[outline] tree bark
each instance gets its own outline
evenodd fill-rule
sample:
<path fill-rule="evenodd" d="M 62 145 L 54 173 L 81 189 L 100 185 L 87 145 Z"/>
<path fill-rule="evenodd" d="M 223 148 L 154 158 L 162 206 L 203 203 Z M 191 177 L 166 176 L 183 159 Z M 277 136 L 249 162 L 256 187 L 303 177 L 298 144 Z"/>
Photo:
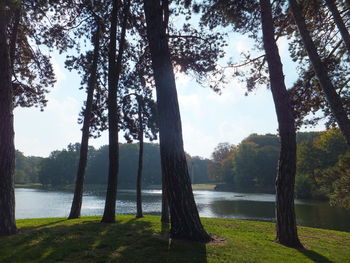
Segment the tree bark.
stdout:
<path fill-rule="evenodd" d="M 297 26 L 303 42 L 311 62 L 314 70 L 322 88 L 325 94 L 331 110 L 346 140 L 348 145 L 350 146 L 350 121 L 347 114 L 340 97 L 337 93 L 327 73 L 327 71 L 318 54 L 317 49 L 314 43 L 306 26 L 305 20 L 302 15 L 300 7 L 296 1 L 297 0 L 289 0 L 289 4 L 294 17 L 295 22 Z"/>
<path fill-rule="evenodd" d="M 14 182 L 15 153 L 14 140 L 13 115 L 13 95 L 11 81 L 11 77 L 12 71 L 9 51 L 7 30 L 9 23 L 9 13 L 5 5 L 2 1 L 0 4 L 0 236 L 15 234 L 17 231 L 15 219 L 15 205 Z"/>
<path fill-rule="evenodd" d="M 167 198 L 166 189 L 165 178 L 165 174 L 162 168 L 162 200 L 161 217 L 161 222 L 164 223 L 168 223 L 170 222 L 169 213 L 169 206 Z"/>
<path fill-rule="evenodd" d="M 113 0 L 113 7 L 111 17 L 110 42 L 109 47 L 108 89 L 108 113 L 109 135 L 109 164 L 108 181 L 106 199 L 103 217 L 102 218 L 103 223 L 115 223 L 116 200 L 117 186 L 117 181 L 119 165 L 118 129 L 119 117 L 117 103 L 117 94 L 119 78 L 121 73 L 122 59 L 124 50 L 127 19 L 129 10 L 130 1 L 126 1 L 124 4 L 124 14 L 119 43 L 118 56 L 116 61 L 116 32 L 118 8 L 118 0 Z"/>
<path fill-rule="evenodd" d="M 94 51 L 93 56 L 93 60 L 90 71 L 90 76 L 88 85 L 86 105 L 84 113 L 84 119 L 83 123 L 79 162 L 76 180 L 75 184 L 75 188 L 73 200 L 70 212 L 68 219 L 80 218 L 82 204 L 85 172 L 87 162 L 88 150 L 90 131 L 90 127 L 92 111 L 93 101 L 93 96 L 94 92 L 97 82 L 97 70 L 99 54 L 100 46 L 100 27 L 99 22 L 97 22 L 96 29 L 93 38 Z"/>
<path fill-rule="evenodd" d="M 139 140 L 139 152 L 138 167 L 137 178 L 136 193 L 137 195 L 136 199 L 137 209 L 136 218 L 140 218 L 143 217 L 142 206 L 141 186 L 142 182 L 143 159 L 143 146 L 144 148 L 143 139 L 143 130 L 142 109 L 142 98 L 137 97 L 138 105 L 138 109 L 139 129 L 139 136 L 138 134 Z"/>
<path fill-rule="evenodd" d="M 347 29 L 343 20 L 341 16 L 334 0 L 325 0 L 327 6 L 332 15 L 335 22 L 341 35 L 348 52 L 350 56 L 350 35 L 348 29 Z"/>
<path fill-rule="evenodd" d="M 160 0 L 144 0 L 144 8 L 146 19 L 147 33 L 152 61 L 152 65 L 156 88 L 159 114 L 160 147 L 162 168 L 165 181 L 167 198 L 169 203 L 171 227 L 170 232 L 171 237 L 203 242 L 209 242 L 211 238 L 204 229 L 201 223 L 193 194 L 189 176 L 185 153 L 183 147 L 181 120 L 179 109 L 175 80 L 171 62 L 166 29 L 167 25 L 162 18 L 167 16 L 163 11 L 167 9 L 166 2 L 161 5 Z"/>
<path fill-rule="evenodd" d="M 272 93 L 279 126 L 279 132 L 281 143 L 281 148 L 278 167 L 278 172 L 276 180 L 276 225 L 277 235 L 276 240 L 280 243 L 289 247 L 298 248 L 303 248 L 298 238 L 294 207 L 294 188 L 296 168 L 296 138 L 295 123 L 293 111 L 285 84 L 284 79 L 283 69 L 277 45 L 275 39 L 273 20 L 270 0 L 260 0 L 263 40 L 269 72 L 271 88 Z"/>

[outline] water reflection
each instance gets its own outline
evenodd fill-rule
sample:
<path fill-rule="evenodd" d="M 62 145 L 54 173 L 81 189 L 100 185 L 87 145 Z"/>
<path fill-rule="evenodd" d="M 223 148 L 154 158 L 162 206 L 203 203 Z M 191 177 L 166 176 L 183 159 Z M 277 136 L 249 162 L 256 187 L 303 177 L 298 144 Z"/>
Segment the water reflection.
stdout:
<path fill-rule="evenodd" d="M 205 217 L 235 218 L 244 219 L 270 221 L 274 221 L 274 204 L 275 196 L 270 194 L 253 194 L 226 192 L 208 191 L 197 190 L 194 193 L 200 216 Z M 33 189 L 16 188 L 16 212 L 17 218 L 61 217 L 68 216 L 69 211 L 73 194 L 69 192 L 53 191 L 49 191 Z M 296 204 L 295 208 L 297 217 L 298 224 L 308 226 L 350 231 L 350 212 L 339 208 L 331 207 L 325 202 L 320 202 L 296 200 Z M 82 209 L 82 215 L 103 215 L 105 191 L 94 192 L 85 192 Z M 136 214 L 135 196 L 136 195 L 134 190 L 118 190 L 117 214 Z M 161 190 L 143 190 L 143 209 L 145 214 L 160 214 L 161 206 Z"/>

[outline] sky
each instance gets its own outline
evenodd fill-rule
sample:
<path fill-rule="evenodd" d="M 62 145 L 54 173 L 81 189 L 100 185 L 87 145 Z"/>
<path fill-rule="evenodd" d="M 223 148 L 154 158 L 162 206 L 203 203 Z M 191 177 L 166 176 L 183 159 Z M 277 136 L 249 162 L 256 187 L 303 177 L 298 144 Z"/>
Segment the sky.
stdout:
<path fill-rule="evenodd" d="M 209 158 L 215 147 L 222 142 L 226 142 L 237 145 L 243 139 L 253 133 L 264 134 L 277 132 L 277 121 L 271 92 L 263 87 L 245 96 L 246 89 L 243 84 L 234 79 L 230 79 L 220 95 L 209 89 L 198 85 L 191 76 L 176 73 L 176 81 L 182 122 L 184 145 L 185 151 L 193 156 L 200 156 Z M 86 96 L 84 89 L 79 91 L 80 79 L 76 72 L 70 72 L 64 68 L 64 56 L 55 52 L 50 54 L 57 80 L 56 85 L 47 96 L 48 103 L 43 113 L 37 108 L 16 108 L 14 113 L 15 119 L 15 147 L 26 155 L 47 157 L 53 150 L 62 150 L 70 143 L 81 142 L 81 126 L 76 122 Z M 288 55 L 288 44 L 286 39 L 281 38 L 278 42 L 279 49 L 283 64 L 287 86 L 291 86 L 297 75 L 295 67 Z M 240 53 L 249 50 L 252 46 L 252 41 L 243 36 L 231 33 L 226 50 L 227 57 L 231 56 L 238 58 Z M 108 135 L 105 131 L 99 139 L 90 139 L 90 145 L 97 148 L 108 143 Z M 321 130 L 324 128 L 320 125 L 311 130 Z M 121 132 L 120 137 L 123 143 L 123 136 Z"/>

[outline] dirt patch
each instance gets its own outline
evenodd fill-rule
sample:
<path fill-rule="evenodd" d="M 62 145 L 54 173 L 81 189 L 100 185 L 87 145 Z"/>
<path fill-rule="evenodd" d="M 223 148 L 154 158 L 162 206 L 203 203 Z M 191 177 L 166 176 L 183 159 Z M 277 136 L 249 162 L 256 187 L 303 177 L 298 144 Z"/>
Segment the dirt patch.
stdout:
<path fill-rule="evenodd" d="M 219 237 L 215 236 L 212 236 L 213 240 L 206 244 L 209 244 L 207 245 L 220 246 L 225 245 L 227 242 L 228 241 L 224 238 Z"/>

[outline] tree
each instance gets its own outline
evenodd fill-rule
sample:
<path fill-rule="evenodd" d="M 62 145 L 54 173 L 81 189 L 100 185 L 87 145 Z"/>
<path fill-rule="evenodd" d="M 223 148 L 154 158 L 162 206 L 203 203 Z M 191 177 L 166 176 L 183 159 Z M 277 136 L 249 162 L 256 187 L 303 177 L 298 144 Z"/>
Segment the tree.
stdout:
<path fill-rule="evenodd" d="M 335 0 L 325 0 L 327 6 L 332 15 L 333 18 L 339 30 L 345 45 L 350 55 L 350 35 L 348 30 L 341 16 L 336 4 Z"/>
<path fill-rule="evenodd" d="M 207 242 L 212 239 L 205 231 L 200 220 L 191 187 L 183 144 L 181 122 L 174 75 L 172 66 L 168 41 L 166 33 L 169 10 L 168 2 L 161 2 L 158 0 L 144 0 L 144 6 L 147 28 L 147 34 L 152 61 L 153 72 L 157 94 L 157 101 L 159 116 L 160 145 L 162 168 L 164 175 L 167 197 L 169 202 L 171 223 L 170 234 L 172 238 L 181 238 L 203 242 Z"/>
<path fill-rule="evenodd" d="M 294 18 L 294 20 L 297 26 L 304 45 L 307 52 L 315 73 L 318 79 L 326 97 L 332 112 L 343 134 L 347 141 L 348 145 L 350 145 L 350 121 L 348 117 L 345 109 L 339 95 L 336 91 L 329 76 L 328 77 L 327 71 L 317 52 L 317 48 L 314 43 L 312 39 L 308 30 L 299 5 L 296 0 L 289 0 L 289 4 Z"/>
<path fill-rule="evenodd" d="M 15 3 L 16 7 L 11 9 L 11 18 L 8 27 L 10 48 L 10 58 L 12 71 L 11 76 L 14 100 L 14 107 L 39 107 L 41 112 L 46 105 L 47 101 L 45 96 L 48 91 L 48 87 L 53 87 L 56 80 L 52 65 L 50 61 L 50 57 L 44 53 L 41 49 L 43 45 L 47 46 L 51 45 L 50 41 L 42 41 L 40 32 L 45 32 L 49 28 L 46 18 L 49 6 L 47 1 L 34 1 L 22 0 L 20 1 L 9 1 Z"/>
<path fill-rule="evenodd" d="M 258 145 L 254 142 L 243 140 L 239 145 L 236 152 L 235 152 L 232 164 L 233 168 L 233 180 L 236 188 L 241 189 L 245 189 L 252 190 L 252 188 L 256 186 L 255 182 L 260 174 L 259 168 L 256 162 L 257 149 Z"/>
<path fill-rule="evenodd" d="M 281 141 L 281 149 L 280 154 L 279 169 L 276 182 L 276 199 L 277 241 L 288 246 L 295 247 L 301 247 L 297 234 L 296 224 L 294 210 L 294 184 L 296 153 L 296 140 L 294 118 L 288 94 L 285 85 L 281 62 L 276 43 L 276 38 L 282 35 L 283 26 L 280 26 L 275 35 L 275 24 L 283 25 L 283 2 L 277 2 L 273 10 L 269 1 L 265 0 L 257 1 L 248 1 L 234 0 L 230 1 L 214 0 L 204 6 L 205 13 L 202 18 L 204 22 L 209 24 L 213 27 L 220 25 L 226 26 L 231 24 L 237 32 L 241 32 L 260 42 L 260 37 L 259 32 L 261 23 L 263 36 L 262 39 L 265 54 L 253 59 L 247 56 L 247 61 L 241 65 L 252 65 L 249 76 L 236 71 L 235 75 L 244 79 L 247 85 L 248 92 L 260 84 L 265 84 L 271 87 L 279 126 L 279 133 Z M 266 70 L 265 61 L 268 65 L 268 70 Z M 265 75 L 269 72 L 269 78 Z M 236 69 L 239 66 L 232 66 Z M 274 18 L 271 17 L 273 12 Z M 257 19 L 261 16 L 261 20 Z"/>
<path fill-rule="evenodd" d="M 39 180 L 44 186 L 53 187 L 53 188 L 65 186 L 74 183 L 74 175 L 77 169 L 78 159 L 79 161 L 80 144 L 76 143 L 77 144 L 69 144 L 66 149 L 59 151 L 58 150 L 51 152 L 50 156 L 44 159 L 40 164 Z M 88 149 L 93 153 L 93 148 Z"/>
<path fill-rule="evenodd" d="M 8 42 L 9 38 L 7 28 L 10 22 L 11 14 L 11 10 L 16 7 L 16 2 L 7 3 L 1 0 L 0 5 L 0 77 L 0 148 L 0 220 L 0 236 L 15 234 L 17 231 L 15 219 L 15 206 L 14 183 L 15 152 L 14 143 L 13 116 L 13 96 L 11 78 L 12 70 L 10 58 L 10 50 Z"/>
<path fill-rule="evenodd" d="M 140 218 L 143 217 L 142 208 L 142 201 L 141 190 L 143 167 L 143 163 L 144 135 L 152 141 L 153 140 L 157 139 L 157 135 L 158 130 L 156 120 L 156 106 L 153 100 L 147 97 L 153 93 L 149 92 L 145 92 L 146 88 L 143 84 L 143 94 L 141 95 L 135 93 L 131 93 L 123 97 L 123 116 L 125 127 L 122 127 L 127 130 L 125 137 L 129 143 L 134 139 L 139 140 L 139 150 L 138 167 L 136 185 L 136 205 L 137 207 L 136 218 Z M 133 104 L 131 101 L 131 96 L 135 96 L 135 101 Z"/>
<path fill-rule="evenodd" d="M 228 143 L 219 143 L 215 148 L 212 154 L 212 159 L 210 163 L 208 168 L 209 174 L 212 180 L 223 181 L 227 181 L 224 179 L 229 179 L 232 172 L 232 155 L 235 149 L 236 148 L 232 145 Z"/>
<path fill-rule="evenodd" d="M 85 173 L 88 152 L 88 148 L 90 132 L 90 124 L 92 112 L 93 104 L 93 96 L 97 82 L 98 61 L 99 57 L 100 49 L 100 34 L 101 36 L 100 27 L 100 22 L 97 17 L 96 26 L 92 41 L 94 47 L 93 56 L 90 72 L 90 76 L 88 85 L 86 105 L 85 104 L 84 118 L 80 150 L 80 155 L 78 168 L 76 180 L 73 200 L 70 213 L 68 218 L 70 219 L 79 218 L 81 210 L 83 194 L 83 189 Z"/>
<path fill-rule="evenodd" d="M 329 129 L 328 131 L 324 132 L 318 137 L 312 140 L 303 142 L 298 145 L 297 179 L 298 184 L 297 187 L 297 194 L 299 198 L 310 198 L 328 200 L 334 192 L 334 188 L 333 185 L 338 178 L 338 176 L 343 173 L 339 171 L 339 165 L 337 164 L 342 157 L 349 149 L 343 136 L 339 129 Z"/>
<path fill-rule="evenodd" d="M 333 183 L 334 191 L 331 195 L 330 198 L 330 202 L 333 206 L 334 205 L 348 209 L 350 209 L 350 196 L 349 192 L 350 186 L 350 169 L 349 165 L 350 161 L 350 153 L 349 151 L 341 157 L 335 167 L 330 171 L 333 178 L 337 178 L 337 180 Z"/>
<path fill-rule="evenodd" d="M 276 240 L 282 244 L 290 247 L 301 248 L 303 247 L 299 240 L 297 232 L 296 221 L 294 207 L 294 190 L 296 166 L 296 135 L 293 111 L 284 81 L 284 77 L 281 60 L 275 38 L 271 4 L 269 0 L 260 0 L 262 28 L 264 49 L 266 53 L 266 59 L 268 64 L 271 88 L 272 93 L 279 126 L 279 132 L 281 143 L 281 148 L 278 167 L 278 172 L 276 180 L 276 227 L 277 235 Z"/>
<path fill-rule="evenodd" d="M 115 223 L 115 217 L 116 196 L 117 184 L 117 180 L 119 163 L 118 138 L 118 130 L 119 116 L 117 104 L 117 97 L 118 83 L 122 68 L 122 61 L 125 44 L 125 39 L 128 15 L 129 11 L 130 1 L 127 0 L 124 4 L 123 13 L 123 20 L 121 26 L 121 33 L 119 41 L 118 56 L 116 60 L 116 37 L 117 17 L 119 5 L 118 0 L 113 0 L 112 5 L 113 5 L 110 19 L 111 23 L 110 30 L 109 58 L 108 67 L 108 114 L 109 136 L 109 162 L 108 181 L 106 199 L 105 207 L 102 222 L 107 223 Z"/>

